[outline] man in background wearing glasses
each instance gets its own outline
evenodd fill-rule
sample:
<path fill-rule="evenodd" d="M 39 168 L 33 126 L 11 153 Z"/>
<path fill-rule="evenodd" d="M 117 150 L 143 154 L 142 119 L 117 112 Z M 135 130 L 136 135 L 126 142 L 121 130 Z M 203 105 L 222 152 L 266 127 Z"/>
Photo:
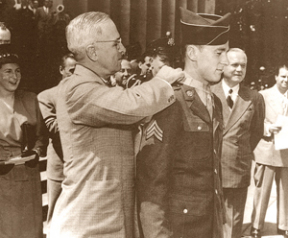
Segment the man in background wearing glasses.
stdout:
<path fill-rule="evenodd" d="M 128 238 L 137 237 L 135 233 L 134 218 L 134 175 L 135 171 L 132 129 L 131 125 L 166 108 L 174 102 L 174 93 L 170 83 L 183 78 L 183 74 L 167 66 L 163 67 L 153 79 L 136 87 L 125 90 L 121 87 L 112 87 L 109 81 L 110 77 L 120 70 L 125 49 L 115 25 L 107 14 L 99 12 L 89 12 L 80 15 L 71 21 L 66 30 L 66 36 L 69 50 L 74 54 L 77 64 L 73 75 L 60 83 L 57 98 L 56 110 L 64 158 L 64 174 L 65 178 L 62 184 L 62 192 L 56 204 L 52 220 L 50 232 L 51 237 L 72 238 L 80 238 L 84 237 L 103 238 L 107 237 Z"/>

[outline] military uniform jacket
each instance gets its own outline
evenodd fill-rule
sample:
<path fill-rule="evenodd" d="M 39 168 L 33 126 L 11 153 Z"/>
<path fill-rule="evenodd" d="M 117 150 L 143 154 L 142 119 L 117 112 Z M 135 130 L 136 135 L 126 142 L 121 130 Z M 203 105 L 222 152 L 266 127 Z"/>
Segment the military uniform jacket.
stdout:
<path fill-rule="evenodd" d="M 65 178 L 62 184 L 62 192 L 56 204 L 51 224 L 50 237 L 73 238 L 134 238 L 134 216 L 135 198 L 134 194 L 135 170 L 133 139 L 130 125 L 141 120 L 145 116 L 151 116 L 174 102 L 174 93 L 172 88 L 166 81 L 155 78 L 148 82 L 137 87 L 125 90 L 121 87 L 110 87 L 94 72 L 80 65 L 76 65 L 74 73 L 71 77 L 62 80 L 58 86 L 58 93 L 56 103 L 56 113 L 64 157 L 64 174 Z"/>
<path fill-rule="evenodd" d="M 197 238 L 201 237 L 222 238 L 223 212 L 223 196 L 221 182 L 221 176 L 220 159 L 222 143 L 222 110 L 220 101 L 215 95 L 214 99 L 215 103 L 213 120 L 211 121 L 208 111 L 198 95 L 195 89 L 189 86 L 184 85 L 175 91 L 177 101 L 172 106 L 153 116 L 152 120 L 144 126 L 140 150 L 137 156 L 137 188 L 138 208 L 140 212 L 141 227 L 145 238 L 164 238 L 168 237 L 179 238 Z"/>
<path fill-rule="evenodd" d="M 47 178 L 57 181 L 61 181 L 64 179 L 63 170 L 63 155 L 60 138 L 57 119 L 56 116 L 56 100 L 58 87 L 56 86 L 39 93 L 37 97 L 39 102 L 39 106 L 44 120 L 49 132 L 50 142 L 47 149 Z"/>
<path fill-rule="evenodd" d="M 274 86 L 268 89 L 259 92 L 263 95 L 265 103 L 265 121 L 264 126 L 265 128 L 263 138 L 261 139 L 254 152 L 255 154 L 255 159 L 257 163 L 278 167 L 288 167 L 288 149 L 282 150 L 276 150 L 275 148 L 273 135 L 269 134 L 268 136 L 268 125 L 276 123 L 278 115 L 283 115 L 283 97 L 281 97 L 280 93 L 275 84 Z"/>
<path fill-rule="evenodd" d="M 238 96 L 231 111 L 228 106 L 222 85 L 222 81 L 210 89 L 221 99 L 223 110 L 224 131 L 223 129 L 223 142 L 221 162 L 222 166 L 222 185 L 226 188 L 239 188 L 248 187 L 250 183 L 251 165 L 254 158 L 253 151 L 261 138 L 264 130 L 265 105 L 264 100 L 261 94 L 242 85 L 240 85 Z"/>

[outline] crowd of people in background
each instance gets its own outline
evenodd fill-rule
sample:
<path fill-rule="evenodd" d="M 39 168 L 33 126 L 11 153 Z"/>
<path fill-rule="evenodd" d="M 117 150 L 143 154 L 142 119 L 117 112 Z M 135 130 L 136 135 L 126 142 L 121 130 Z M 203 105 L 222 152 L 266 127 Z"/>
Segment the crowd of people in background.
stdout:
<path fill-rule="evenodd" d="M 229 47 L 230 13 L 223 16 L 196 13 L 180 7 L 183 44 L 182 50 L 175 43 L 169 31 L 166 36 L 149 42 L 144 53 L 134 54 L 132 45 L 125 48 L 115 24 L 107 14 L 99 12 L 86 12 L 71 20 L 63 5 L 56 8 L 56 12 L 51 11 L 53 0 L 44 0 L 43 6 L 38 6 L 38 1 L 22 0 L 20 5 L 7 6 L 1 17 L 0 32 L 0 109 L 2 117 L 0 121 L 0 228 L 0 237 L 23 237 L 42 238 L 41 187 L 38 161 L 40 156 L 47 156 L 47 186 L 48 200 L 47 237 L 54 238 L 112 237 L 127 238 L 174 238 L 179 237 L 240 238 L 248 189 L 252 175 L 256 186 L 252 219 L 251 238 L 261 238 L 273 180 L 276 177 L 278 209 L 277 222 L 278 233 L 288 238 L 288 182 L 287 146 L 280 149 L 275 148 L 275 138 L 284 130 L 285 120 L 288 116 L 288 68 L 284 63 L 275 70 L 275 86 L 269 89 L 258 91 L 243 85 L 249 60 L 242 49 Z M 19 88 L 22 73 L 26 77 L 36 77 L 42 90 L 38 95 Z M 251 171 L 252 160 L 256 160 L 255 171 Z M 27 80 L 22 88 L 32 87 Z"/>
<path fill-rule="evenodd" d="M 37 92 L 56 85 L 58 81 L 59 75 L 57 68 L 62 56 L 68 52 L 65 35 L 65 29 L 71 18 L 69 14 L 67 14 L 63 5 L 53 6 L 57 8 L 52 11 L 53 4 L 53 0 L 44 0 L 42 5 L 36 0 L 22 0 L 19 4 L 15 4 L 15 0 L 2 1 L 0 5 L 0 22 L 5 22 L 6 27 L 11 31 L 12 37 L 12 43 L 15 50 L 21 58 L 23 81 L 20 86 L 21 87 Z M 38 82 L 40 78 L 42 82 Z M 40 70 L 35 70 L 36 68 Z"/>

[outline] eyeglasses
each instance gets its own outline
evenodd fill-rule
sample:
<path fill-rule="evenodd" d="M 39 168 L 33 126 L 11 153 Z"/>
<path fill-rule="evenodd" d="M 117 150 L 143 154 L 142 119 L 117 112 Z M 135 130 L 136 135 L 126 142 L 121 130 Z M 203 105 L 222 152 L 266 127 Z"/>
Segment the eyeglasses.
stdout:
<path fill-rule="evenodd" d="M 120 39 L 114 40 L 101 41 L 97 41 L 94 43 L 101 43 L 114 42 L 116 47 L 118 51 L 120 51 L 122 42 L 122 41 L 121 37 Z"/>

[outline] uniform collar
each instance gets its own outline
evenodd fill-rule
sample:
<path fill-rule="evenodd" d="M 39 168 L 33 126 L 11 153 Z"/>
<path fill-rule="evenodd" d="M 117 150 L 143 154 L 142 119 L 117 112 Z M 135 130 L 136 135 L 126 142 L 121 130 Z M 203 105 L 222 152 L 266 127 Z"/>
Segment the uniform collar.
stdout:
<path fill-rule="evenodd" d="M 186 78 L 184 82 L 184 84 L 195 88 L 197 91 L 200 90 L 206 93 L 211 94 L 212 94 L 211 92 L 210 85 L 208 83 L 204 83 L 191 77 L 191 76 L 184 72 L 185 74 L 185 78 Z"/>

